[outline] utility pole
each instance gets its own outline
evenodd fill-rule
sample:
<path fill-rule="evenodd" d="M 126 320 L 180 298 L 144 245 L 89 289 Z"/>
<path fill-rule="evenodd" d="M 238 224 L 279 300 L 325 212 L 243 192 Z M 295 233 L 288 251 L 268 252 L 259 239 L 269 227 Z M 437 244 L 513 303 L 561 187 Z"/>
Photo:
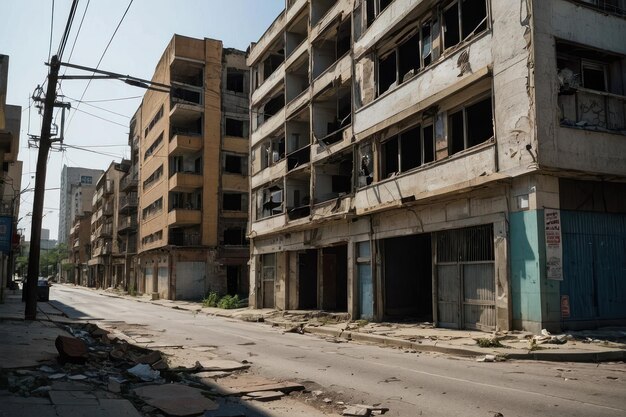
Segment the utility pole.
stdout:
<path fill-rule="evenodd" d="M 39 270 L 40 253 L 41 233 L 45 192 L 45 187 L 48 155 L 51 147 L 51 129 L 54 107 L 56 100 L 56 91 L 60 66 L 60 62 L 56 54 L 51 60 L 44 106 L 43 116 L 36 170 L 34 197 L 32 212 L 31 237 L 26 289 L 25 320 L 35 320 L 37 312 L 37 290 Z"/>

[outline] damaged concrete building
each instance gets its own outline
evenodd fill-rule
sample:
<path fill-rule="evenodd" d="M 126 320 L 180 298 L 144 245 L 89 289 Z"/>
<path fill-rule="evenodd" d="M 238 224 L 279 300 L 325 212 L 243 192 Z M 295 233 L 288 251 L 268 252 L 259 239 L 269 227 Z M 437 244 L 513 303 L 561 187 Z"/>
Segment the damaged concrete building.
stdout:
<path fill-rule="evenodd" d="M 170 91 L 148 91 L 144 96 L 140 111 L 133 117 L 135 140 L 139 145 L 139 178 L 138 185 L 139 205 L 138 222 L 137 291 L 165 299 L 202 299 L 208 291 L 247 297 L 249 285 L 247 263 L 250 255 L 246 237 L 248 184 L 248 72 L 243 51 L 225 48 L 219 40 L 191 38 L 174 34 L 155 69 L 152 81 L 172 87 Z"/>
<path fill-rule="evenodd" d="M 625 113 L 626 51 L 623 1 L 523 0 L 287 0 L 285 10 L 250 48 L 247 61 L 251 69 L 251 193 L 249 237 L 252 245 L 250 303 L 256 307 L 347 312 L 355 319 L 432 321 L 439 327 L 492 330 L 577 328 L 626 322 L 626 122 Z"/>

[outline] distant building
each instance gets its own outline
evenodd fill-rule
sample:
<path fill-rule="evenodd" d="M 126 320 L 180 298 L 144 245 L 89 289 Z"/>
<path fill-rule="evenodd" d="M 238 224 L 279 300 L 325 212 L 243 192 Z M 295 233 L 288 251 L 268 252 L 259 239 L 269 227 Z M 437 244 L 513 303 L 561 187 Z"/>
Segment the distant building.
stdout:
<path fill-rule="evenodd" d="M 58 239 L 59 243 L 68 243 L 70 229 L 76 216 L 81 214 L 85 210 L 89 210 L 89 204 L 91 201 L 95 187 L 95 182 L 103 174 L 102 170 L 77 167 L 68 167 L 64 165 L 61 173 Z"/>

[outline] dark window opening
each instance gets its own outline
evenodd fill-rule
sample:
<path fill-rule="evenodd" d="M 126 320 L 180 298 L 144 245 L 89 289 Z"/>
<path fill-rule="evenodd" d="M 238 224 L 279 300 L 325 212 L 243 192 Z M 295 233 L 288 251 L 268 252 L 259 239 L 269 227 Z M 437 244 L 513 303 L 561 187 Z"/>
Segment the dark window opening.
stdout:
<path fill-rule="evenodd" d="M 462 0 L 462 17 L 463 39 L 467 38 L 472 34 L 477 34 L 487 29 L 487 18 L 486 0 Z"/>
<path fill-rule="evenodd" d="M 430 125 L 423 128 L 423 162 L 427 163 L 431 162 L 435 160 L 434 143 L 434 132 L 433 125 Z"/>
<path fill-rule="evenodd" d="M 230 91 L 240 93 L 244 93 L 244 74 L 242 71 L 230 69 L 227 69 L 227 84 L 226 88 Z"/>
<path fill-rule="evenodd" d="M 398 136 L 394 136 L 382 144 L 383 162 L 382 177 L 385 178 L 391 177 L 394 174 L 399 172 L 398 151 L 399 153 L 398 140 Z"/>
<path fill-rule="evenodd" d="M 491 97 L 489 97 L 479 102 L 471 105 L 466 108 L 467 128 L 467 146 L 468 148 L 484 142 L 491 138 L 493 135 L 493 121 Z"/>
<path fill-rule="evenodd" d="M 582 73 L 583 83 L 584 87 L 590 89 L 600 91 L 607 91 L 606 78 L 606 67 L 601 64 L 594 64 L 583 62 L 582 69 Z"/>
<path fill-rule="evenodd" d="M 223 201 L 223 210 L 234 211 L 244 211 L 245 207 L 244 208 L 243 194 L 239 193 L 224 193 L 222 197 Z"/>
<path fill-rule="evenodd" d="M 264 111 L 265 121 L 271 117 L 280 111 L 284 107 L 285 103 L 284 95 L 280 94 L 267 102 L 264 107 Z"/>
<path fill-rule="evenodd" d="M 268 79 L 271 75 L 284 61 L 284 53 L 271 54 L 263 63 L 264 69 L 264 79 Z"/>
<path fill-rule="evenodd" d="M 246 163 L 245 162 L 245 158 L 241 156 L 225 154 L 224 159 L 224 171 L 228 173 L 241 174 L 245 174 Z"/>
<path fill-rule="evenodd" d="M 461 151 L 464 149 L 464 130 L 463 111 L 461 110 L 449 115 L 448 121 L 448 152 L 450 156 Z"/>
<path fill-rule="evenodd" d="M 398 49 L 398 62 L 400 82 L 404 82 L 409 79 L 419 71 L 420 67 L 419 38 L 419 33 L 417 33 L 401 45 Z"/>
<path fill-rule="evenodd" d="M 201 96 L 200 92 L 181 88 L 173 88 L 171 95 L 173 102 L 183 101 L 195 104 L 201 104 Z"/>
<path fill-rule="evenodd" d="M 379 59 L 378 72 L 378 95 L 382 95 L 392 87 L 396 82 L 397 73 L 396 68 L 396 52 L 394 51 L 387 56 Z"/>
<path fill-rule="evenodd" d="M 341 57 L 350 51 L 351 45 L 351 19 L 348 19 L 340 25 L 337 35 L 336 52 L 336 59 Z"/>
<path fill-rule="evenodd" d="M 240 227 L 236 227 L 232 228 L 227 228 L 224 232 L 223 237 L 224 245 L 238 245 L 240 246 L 245 244 L 245 230 Z"/>
<path fill-rule="evenodd" d="M 315 203 L 319 203 L 337 198 L 352 192 L 353 184 L 353 153 L 349 152 L 341 155 L 332 157 L 325 163 L 316 167 L 315 196 Z"/>
<path fill-rule="evenodd" d="M 444 49 L 452 47 L 460 42 L 459 21 L 459 7 L 457 2 L 443 12 L 444 34 Z"/>
<path fill-rule="evenodd" d="M 412 129 L 401 134 L 400 140 L 401 156 L 401 162 L 400 166 L 402 172 L 412 169 L 421 165 L 421 161 L 420 126 Z"/>
<path fill-rule="evenodd" d="M 225 133 L 227 136 L 242 137 L 246 137 L 248 132 L 245 132 L 245 121 L 229 118 L 225 118 Z"/>
<path fill-rule="evenodd" d="M 268 188 L 267 188 L 260 191 L 261 199 L 259 209 L 257 216 L 259 219 L 280 214 L 283 213 L 283 189 L 278 186 L 273 186 Z"/>
<path fill-rule="evenodd" d="M 310 145 L 300 149 L 288 155 L 287 158 L 288 171 L 295 169 L 310 162 Z"/>
<path fill-rule="evenodd" d="M 273 139 L 262 145 L 261 152 L 262 152 L 261 159 L 262 157 L 261 169 L 264 169 L 275 164 L 285 158 L 285 141 L 284 137 Z"/>

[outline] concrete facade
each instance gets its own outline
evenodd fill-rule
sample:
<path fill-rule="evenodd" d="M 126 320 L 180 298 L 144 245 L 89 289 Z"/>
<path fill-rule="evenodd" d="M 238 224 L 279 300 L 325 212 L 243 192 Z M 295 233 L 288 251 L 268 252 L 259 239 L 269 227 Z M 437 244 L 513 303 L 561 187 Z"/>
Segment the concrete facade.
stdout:
<path fill-rule="evenodd" d="M 138 185 L 139 203 L 138 225 L 137 290 L 157 297 L 171 299 L 201 299 L 208 291 L 247 295 L 249 251 L 246 240 L 248 179 L 246 167 L 248 163 L 248 76 L 244 52 L 223 48 L 221 41 L 209 39 L 195 39 L 175 34 L 155 69 L 153 81 L 172 86 L 171 93 L 148 91 L 144 96 L 137 122 L 138 157 L 140 172 Z"/>
<path fill-rule="evenodd" d="M 61 173 L 60 192 L 60 201 L 59 220 L 58 239 L 59 243 L 69 243 L 69 233 L 77 214 L 80 214 L 81 210 L 86 210 L 84 199 L 92 199 L 88 192 L 82 193 L 78 199 L 76 193 L 84 188 L 76 188 L 80 185 L 85 188 L 94 187 L 97 180 L 104 174 L 102 170 L 77 167 L 69 167 L 64 165 Z"/>
<path fill-rule="evenodd" d="M 112 162 L 106 171 L 96 182 L 96 191 L 92 199 L 91 232 L 91 255 L 88 262 L 89 270 L 89 285 L 99 288 L 120 287 L 125 287 L 123 270 L 118 269 L 119 259 L 124 257 L 124 252 L 118 234 L 120 223 L 120 206 L 125 204 L 121 187 L 121 179 L 129 171 L 130 161 L 123 159 L 121 163 Z"/>
<path fill-rule="evenodd" d="M 623 57 L 626 26 L 615 10 L 601 10 L 584 2 L 562 0 L 508 2 L 481 0 L 454 1 L 412 0 L 287 0 L 285 10 L 250 49 L 247 62 L 251 68 L 251 171 L 250 238 L 252 243 L 250 301 L 253 306 L 283 309 L 318 309 L 350 313 L 351 317 L 376 320 L 411 319 L 431 321 L 442 327 L 494 330 L 576 327 L 626 321 L 626 313 L 615 307 L 599 308 L 585 318 L 575 310 L 593 273 L 576 278 L 582 285 L 571 288 L 575 224 L 569 220 L 591 203 L 572 197 L 578 188 L 606 196 L 604 207 L 593 206 L 598 221 L 624 222 L 626 166 Z M 564 227 L 556 242 L 563 256 L 546 256 L 546 209 L 560 211 Z M 617 263 L 603 280 L 626 294 Z M 588 86 L 574 81 L 586 77 Z"/>

